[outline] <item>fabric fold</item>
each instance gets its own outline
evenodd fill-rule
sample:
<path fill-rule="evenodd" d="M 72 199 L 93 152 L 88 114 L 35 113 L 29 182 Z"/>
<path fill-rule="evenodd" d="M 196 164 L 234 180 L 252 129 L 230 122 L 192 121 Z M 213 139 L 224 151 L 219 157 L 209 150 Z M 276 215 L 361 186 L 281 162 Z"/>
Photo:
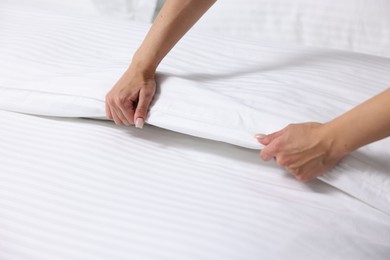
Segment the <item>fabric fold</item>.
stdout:
<path fill-rule="evenodd" d="M 157 78 L 159 87 L 147 119 L 147 123 L 174 131 L 254 149 L 261 149 L 260 145 L 254 137 L 256 133 L 268 134 L 281 129 L 288 124 L 311 121 L 326 122 L 387 88 L 390 81 L 390 59 L 342 51 L 291 46 L 268 45 L 261 42 L 247 42 L 236 39 L 218 38 L 211 40 L 207 35 L 191 33 L 178 44 L 160 65 Z M 105 118 L 105 96 L 127 67 L 132 55 L 142 40 L 150 25 L 129 22 L 78 17 L 61 17 L 23 12 L 16 10 L 0 10 L 0 57 L 0 109 L 39 115 L 55 116 Z M 388 138 L 359 150 L 326 175 L 323 180 L 390 215 L 390 160 L 373 160 L 378 157 L 390 158 L 390 140 Z"/>

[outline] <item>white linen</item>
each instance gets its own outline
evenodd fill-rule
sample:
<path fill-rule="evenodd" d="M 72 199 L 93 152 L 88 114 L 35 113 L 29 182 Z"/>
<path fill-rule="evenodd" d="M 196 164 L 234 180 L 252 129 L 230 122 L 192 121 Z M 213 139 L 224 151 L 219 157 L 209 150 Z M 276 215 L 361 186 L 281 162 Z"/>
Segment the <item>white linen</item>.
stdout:
<path fill-rule="evenodd" d="M 65 1 L 61 0 L 0 0 L 0 8 L 13 8 L 34 11 L 32 12 L 68 15 L 76 15 L 101 16 L 101 15 L 117 19 L 126 19 L 141 22 L 151 23 L 156 9 L 157 1 L 155 0 L 69 0 Z"/>
<path fill-rule="evenodd" d="M 224 0 L 216 2 L 195 27 L 195 30 L 207 31 L 219 35 L 221 34 L 243 38 L 254 38 L 269 41 L 281 42 L 340 49 L 390 57 L 390 1 L 386 0 L 367 1 L 355 0 L 323 0 L 319 1 L 305 0 Z"/>
<path fill-rule="evenodd" d="M 0 111 L 0 259 L 55 259 L 92 260 L 133 259 L 141 260 L 180 259 L 222 259 L 229 260 L 246 259 L 250 260 L 265 259 L 350 259 L 363 260 L 370 259 L 387 260 L 390 250 L 390 217 L 339 191 L 322 182 L 299 183 L 272 162 L 260 162 L 256 151 L 184 135 L 149 126 L 142 130 L 116 126 L 110 122 L 75 119 L 44 118 Z"/>
<path fill-rule="evenodd" d="M 206 35 L 191 34 L 163 61 L 159 70 L 160 75 L 158 79 L 160 88 L 147 120 L 151 124 L 184 133 L 252 148 L 261 148 L 254 137 L 255 133 L 271 133 L 292 122 L 318 121 L 325 122 L 349 109 L 387 87 L 390 81 L 390 60 L 385 58 L 323 49 L 293 48 L 263 45 L 259 42 L 248 42 L 229 40 L 222 38 L 211 41 Z M 0 44 L 0 109 L 47 115 L 93 117 L 104 117 L 104 96 L 126 68 L 131 56 L 147 31 L 147 26 L 120 21 L 32 14 L 27 12 L 1 10 L 0 36 L 3 40 Z M 359 150 L 322 178 L 334 186 L 389 214 L 390 210 L 389 152 L 390 142 L 389 138 Z"/>
<path fill-rule="evenodd" d="M 248 43 L 228 38 L 215 39 L 210 42 L 207 35 L 193 34 L 184 39 L 161 64 L 158 78 L 160 89 L 148 119 L 150 123 L 159 126 L 172 122 L 170 129 L 184 126 L 183 131 L 188 131 L 183 120 L 197 121 L 191 128 L 201 124 L 198 135 L 216 133 L 215 139 L 251 148 L 261 148 L 253 137 L 258 131 L 267 133 L 278 130 L 291 122 L 314 121 L 326 121 L 331 119 L 384 89 L 390 81 L 390 60 L 371 56 L 321 49 L 297 48 L 282 46 L 270 46 L 255 42 Z M 55 116 L 104 117 L 104 103 L 105 95 L 127 67 L 132 55 L 146 33 L 149 26 L 119 21 L 75 17 L 39 15 L 17 11 L 3 11 L 0 35 L 3 39 L 1 47 L 0 108 L 21 112 Z M 236 135 L 222 133 L 221 129 L 236 129 Z M 160 121 L 163 113 L 172 119 Z M 306 99 L 304 105 L 300 99 Z M 29 18 L 21 21 L 21 17 Z"/>
<path fill-rule="evenodd" d="M 91 0 L 93 4 L 99 11 L 102 14 L 114 17 L 121 17 L 135 21 L 151 23 L 156 9 L 157 4 L 157 0 Z"/>

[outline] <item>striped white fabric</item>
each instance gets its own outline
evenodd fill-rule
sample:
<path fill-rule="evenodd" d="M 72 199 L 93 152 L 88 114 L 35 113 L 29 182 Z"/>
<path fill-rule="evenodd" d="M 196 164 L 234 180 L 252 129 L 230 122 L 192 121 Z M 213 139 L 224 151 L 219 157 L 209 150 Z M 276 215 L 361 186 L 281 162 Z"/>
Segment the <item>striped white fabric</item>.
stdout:
<path fill-rule="evenodd" d="M 388 172 L 389 140 L 371 145 L 351 156 L 325 178 L 328 182 L 360 199 L 354 198 L 319 181 L 308 184 L 299 183 L 273 163 L 260 163 L 257 151 L 187 136 L 149 126 L 142 130 L 115 126 L 110 122 L 76 119 L 45 118 L 0 111 L 0 259 L 238 259 L 388 259 L 390 237 Z M 294 121 L 327 120 L 385 88 L 390 80 L 388 59 L 337 51 L 270 46 L 224 38 L 210 40 L 209 36 L 192 34 L 180 43 L 161 65 L 159 72 L 160 91 L 152 108 L 149 122 L 177 131 L 237 144 L 252 144 L 255 131 L 269 132 Z M 21 10 L 0 9 L 0 105 L 3 109 L 63 116 L 104 116 L 104 96 L 128 64 L 132 54 L 146 32 L 147 26 L 118 21 L 96 19 L 91 17 L 71 17 L 28 12 Z"/>
<path fill-rule="evenodd" d="M 248 42 L 224 38 L 212 39 L 203 34 L 192 34 L 183 40 L 163 62 L 159 70 L 159 91 L 147 120 L 151 124 L 184 133 L 252 148 L 261 148 L 254 137 L 254 133 L 269 133 L 280 129 L 289 123 L 311 121 L 326 122 L 386 88 L 390 81 L 390 62 L 388 58 L 324 49 L 263 45 L 258 42 Z M 72 17 L 36 14 L 17 10 L 0 10 L 3 21 L 0 25 L 0 37 L 5 40 L 0 42 L 0 108 L 20 112 L 59 116 L 88 117 L 104 117 L 104 96 L 127 66 L 132 54 L 147 31 L 147 26 L 120 21 L 104 20 L 82 17 Z M 389 156 L 390 138 L 366 147 L 344 160 L 342 164 L 322 178 L 334 186 L 389 214 L 390 208 Z"/>
<path fill-rule="evenodd" d="M 0 259 L 8 260 L 41 259 L 107 260 L 116 259 L 179 259 L 254 259 L 387 259 L 390 248 L 390 217 L 318 180 L 307 184 L 299 183 L 272 163 L 259 162 L 257 152 L 221 143 L 204 140 L 148 126 L 141 130 L 116 126 L 110 122 L 75 119 L 44 118 L 0 111 Z"/>
<path fill-rule="evenodd" d="M 177 131 L 252 148 L 261 148 L 253 136 L 257 132 L 268 133 L 278 130 L 291 122 L 314 121 L 327 121 L 386 88 L 390 81 L 390 60 L 366 55 L 322 49 L 299 48 L 280 45 L 268 45 L 225 38 L 210 39 L 208 34 L 189 34 L 160 65 L 158 78 L 160 89 L 148 119 L 151 124 Z M 128 65 L 134 52 L 147 32 L 148 26 L 120 21 L 105 20 L 93 18 L 46 15 L 20 11 L 2 10 L 3 22 L 0 26 L 1 45 L 0 76 L 0 108 L 28 113 L 57 116 L 86 117 L 105 117 L 104 102 L 106 94 L 118 79 Z"/>
<path fill-rule="evenodd" d="M 357 0 L 323 0 L 319 1 L 307 0 L 221 0 L 216 3 L 194 28 L 198 30 L 213 32 L 215 34 L 223 34 L 243 38 L 252 38 L 268 41 L 289 43 L 340 49 L 390 57 L 390 4 L 388 0 L 365 1 Z"/>

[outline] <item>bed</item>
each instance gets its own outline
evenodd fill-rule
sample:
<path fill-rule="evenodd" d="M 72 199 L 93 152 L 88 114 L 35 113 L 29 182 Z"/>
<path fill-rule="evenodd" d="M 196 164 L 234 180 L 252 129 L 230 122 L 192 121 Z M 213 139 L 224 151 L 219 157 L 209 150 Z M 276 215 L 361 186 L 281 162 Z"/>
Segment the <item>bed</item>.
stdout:
<path fill-rule="evenodd" d="M 158 92 L 152 104 L 146 126 L 142 130 L 118 125 L 104 119 L 104 96 L 126 67 L 150 25 L 121 18 L 71 13 L 57 13 L 30 9 L 4 2 L 0 6 L 0 208 L 0 259 L 276 259 L 389 259 L 390 252 L 390 142 L 388 138 L 360 149 L 346 158 L 334 169 L 320 178 L 307 183 L 297 181 L 273 162 L 261 162 L 258 157 L 261 147 L 254 137 L 255 133 L 271 133 L 292 122 L 327 121 L 388 87 L 390 80 L 390 58 L 384 53 L 369 53 L 370 47 L 360 52 L 336 48 L 254 39 L 240 39 L 231 35 L 215 36 L 215 31 L 201 30 L 202 24 L 182 40 L 162 63 L 158 71 Z"/>

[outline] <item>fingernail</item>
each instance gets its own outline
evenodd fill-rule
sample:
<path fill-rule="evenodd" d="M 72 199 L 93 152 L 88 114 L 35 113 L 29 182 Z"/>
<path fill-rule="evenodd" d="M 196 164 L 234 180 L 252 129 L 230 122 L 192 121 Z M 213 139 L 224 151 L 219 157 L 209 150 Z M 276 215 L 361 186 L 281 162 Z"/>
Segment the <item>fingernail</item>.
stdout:
<path fill-rule="evenodd" d="M 135 127 L 138 128 L 142 129 L 144 125 L 144 121 L 143 118 L 137 118 L 135 123 Z"/>
<path fill-rule="evenodd" d="M 268 135 L 265 134 L 257 134 L 256 133 L 255 138 L 259 139 L 264 138 Z"/>

